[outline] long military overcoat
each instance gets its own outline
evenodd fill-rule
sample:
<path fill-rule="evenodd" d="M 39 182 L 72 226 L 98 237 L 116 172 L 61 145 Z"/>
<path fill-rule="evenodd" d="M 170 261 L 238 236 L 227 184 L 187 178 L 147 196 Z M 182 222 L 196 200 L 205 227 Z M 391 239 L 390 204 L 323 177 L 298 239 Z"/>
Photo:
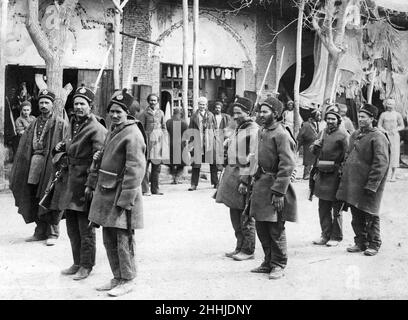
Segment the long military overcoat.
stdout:
<path fill-rule="evenodd" d="M 65 147 L 68 159 L 68 171 L 64 174 L 63 179 L 61 197 L 58 203 L 60 210 L 68 209 L 83 212 L 87 212 L 88 210 L 84 194 L 88 176 L 88 171 L 92 162 L 93 153 L 102 149 L 107 131 L 105 127 L 99 122 L 92 113 L 77 130 L 77 134 L 73 134 L 75 118 L 72 117 L 68 131 L 69 135 L 65 142 Z"/>
<path fill-rule="evenodd" d="M 128 222 L 126 213 L 124 209 L 131 211 L 131 229 L 143 228 L 143 215 L 141 183 L 145 174 L 146 164 L 146 145 L 142 130 L 143 127 L 138 120 L 127 120 L 108 133 L 101 162 L 96 185 L 90 209 L 89 220 L 104 227 L 110 227 L 122 229 L 128 229 Z M 87 184 L 91 185 L 93 180 L 89 178 Z"/>
<path fill-rule="evenodd" d="M 276 222 L 279 221 L 291 221 L 293 222 L 297 220 L 297 204 L 296 195 L 290 180 L 296 165 L 295 158 L 295 154 L 296 142 L 287 130 L 283 126 L 279 121 L 267 128 L 263 128 L 259 133 L 258 152 L 258 169 L 257 178 L 253 186 L 253 190 L 251 199 L 250 214 L 258 221 Z M 271 202 L 273 194 L 284 196 L 284 208 L 282 213 L 278 214 Z"/>
<path fill-rule="evenodd" d="M 310 178 L 315 179 L 314 195 L 320 199 L 330 201 L 336 201 L 336 194 L 340 181 L 340 167 L 344 160 L 345 155 L 348 149 L 349 139 L 350 136 L 347 132 L 344 127 L 341 126 L 331 133 L 327 127 L 321 134 L 322 145 L 320 149 L 316 145 L 312 145 L 312 150 L 314 154 L 318 155 L 318 160 L 327 161 L 334 161 L 333 170 L 328 170 L 318 169 L 316 175 Z"/>
<path fill-rule="evenodd" d="M 351 135 L 348 153 L 344 166 L 340 184 L 336 196 L 338 200 L 341 200 L 363 211 L 373 215 L 379 215 L 380 205 L 384 189 L 390 160 L 390 144 L 387 136 L 377 128 L 372 128 L 366 132 L 356 131 Z M 367 193 L 366 189 L 372 191 L 372 193 Z"/>
<path fill-rule="evenodd" d="M 33 201 L 31 193 L 31 187 L 27 182 L 30 168 L 31 158 L 33 151 L 33 139 L 35 132 L 35 126 L 39 119 L 39 118 L 32 122 L 22 136 L 14 159 L 10 177 L 10 189 L 12 190 L 15 201 L 15 205 L 18 207 L 18 211 L 23 217 L 26 223 L 34 222 L 37 215 L 42 215 L 48 211 L 40 207 L 36 213 L 33 209 Z M 56 144 L 66 138 L 68 123 L 62 118 L 54 114 L 50 120 L 50 125 L 43 130 L 47 130 L 44 136 L 44 154 L 45 160 L 44 169 L 41 174 L 35 198 L 39 200 L 43 197 L 49 182 L 53 177 L 55 172 L 55 168 L 52 161 L 52 150 L 55 148 Z M 53 199 L 59 199 L 60 195 L 58 192 L 54 192 Z M 49 208 L 53 210 L 58 208 Z"/>
<path fill-rule="evenodd" d="M 228 164 L 225 168 L 217 189 L 216 200 L 217 203 L 224 203 L 228 208 L 244 209 L 245 205 L 245 195 L 243 195 L 238 192 L 238 188 L 240 183 L 248 184 L 250 179 L 251 171 L 250 162 L 248 157 L 250 153 L 255 153 L 257 145 L 257 138 L 259 127 L 254 121 L 250 120 L 240 125 L 235 131 L 231 138 L 228 148 Z"/>

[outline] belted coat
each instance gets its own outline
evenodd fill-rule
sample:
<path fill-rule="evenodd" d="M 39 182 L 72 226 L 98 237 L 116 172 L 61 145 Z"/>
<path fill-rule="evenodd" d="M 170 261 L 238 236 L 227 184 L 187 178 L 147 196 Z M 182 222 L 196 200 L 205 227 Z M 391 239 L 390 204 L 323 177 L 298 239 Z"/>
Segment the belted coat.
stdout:
<path fill-rule="evenodd" d="M 345 202 L 363 211 L 373 215 L 378 215 L 382 197 L 385 186 L 390 160 L 390 143 L 386 135 L 377 128 L 374 127 L 366 131 L 356 130 L 350 137 L 349 149 L 346 156 L 346 160 L 342 170 L 342 175 L 339 187 L 336 195 L 337 199 Z M 366 193 L 369 189 L 371 192 Z"/>
<path fill-rule="evenodd" d="M 39 206 L 38 211 L 33 210 L 33 201 L 31 193 L 31 186 L 27 183 L 28 179 L 33 151 L 33 138 L 35 134 L 35 127 L 40 118 L 39 117 L 32 122 L 21 137 L 12 168 L 10 178 L 10 188 L 12 191 L 18 211 L 23 217 L 26 223 L 30 223 L 35 221 L 37 215 L 42 215 L 49 211 Z M 44 135 L 44 157 L 45 161 L 43 170 L 41 172 L 37 190 L 35 197 L 36 201 L 40 200 L 44 195 L 46 189 L 55 172 L 55 168 L 52 161 L 52 151 L 55 147 L 57 143 L 66 138 L 68 123 L 62 118 L 54 114 L 51 116 L 50 125 L 44 128 L 46 131 Z M 59 199 L 60 194 L 54 191 L 53 199 Z"/>
<path fill-rule="evenodd" d="M 84 194 L 85 190 L 90 166 L 91 166 L 93 154 L 102 149 L 107 131 L 105 127 L 99 122 L 92 113 L 78 128 L 75 128 L 75 117 L 72 118 L 68 129 L 68 138 L 64 141 L 67 155 L 68 165 L 68 170 L 64 172 L 61 184 L 57 187 L 62 187 L 61 197 L 58 202 L 58 206 L 62 210 L 68 209 L 83 212 L 88 212 L 88 206 L 85 202 L 85 198 Z"/>
<path fill-rule="evenodd" d="M 104 227 L 109 227 L 123 229 L 128 229 L 128 222 L 129 222 L 131 229 L 143 228 L 143 213 L 141 183 L 145 174 L 146 164 L 146 144 L 144 136 L 143 127 L 139 121 L 135 120 L 129 120 L 117 126 L 114 130 L 109 132 L 105 143 L 98 173 L 97 182 L 93 181 L 94 176 L 90 174 L 88 178 L 87 184 L 95 189 L 91 205 L 88 219 L 93 222 Z M 130 210 L 130 222 L 127 218 L 126 210 Z"/>
<path fill-rule="evenodd" d="M 250 166 L 251 162 L 249 158 L 250 153 L 254 154 L 256 151 L 259 127 L 253 120 L 248 120 L 237 127 L 234 133 L 230 138 L 228 148 L 228 163 L 223 173 L 217 189 L 216 202 L 225 204 L 227 207 L 237 209 L 244 209 L 245 205 L 245 195 L 243 195 L 238 192 L 238 188 L 241 182 L 247 185 L 250 181 L 250 177 L 253 173 L 254 167 Z"/>
<path fill-rule="evenodd" d="M 344 160 L 344 158 L 348 149 L 349 141 L 350 136 L 343 126 L 342 126 L 331 132 L 327 127 L 320 135 L 319 142 L 312 145 L 312 151 L 318 158 L 318 160 L 327 161 L 334 161 L 334 165 L 329 168 L 328 170 L 318 169 L 315 175 L 310 178 L 315 180 L 314 195 L 320 199 L 330 201 L 336 201 L 336 194 L 340 181 L 340 168 Z"/>
<path fill-rule="evenodd" d="M 296 166 L 295 157 L 296 142 L 293 137 L 285 127 L 279 121 L 266 128 L 259 131 L 258 150 L 258 170 L 253 187 L 251 199 L 250 214 L 258 221 L 276 222 L 279 221 L 291 221 L 293 222 L 297 220 L 297 203 L 295 191 L 291 183 L 291 176 Z M 278 214 L 271 202 L 273 193 L 279 196 L 284 196 L 284 207 L 282 213 Z"/>

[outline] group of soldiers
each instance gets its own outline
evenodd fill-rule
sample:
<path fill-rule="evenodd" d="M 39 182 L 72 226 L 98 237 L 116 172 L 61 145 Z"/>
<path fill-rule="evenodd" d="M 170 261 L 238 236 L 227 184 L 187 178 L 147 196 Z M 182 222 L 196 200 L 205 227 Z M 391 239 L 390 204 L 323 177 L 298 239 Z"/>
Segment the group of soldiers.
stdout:
<path fill-rule="evenodd" d="M 216 195 L 216 201 L 229 207 L 231 220 L 237 241 L 235 250 L 224 255 L 239 261 L 253 259 L 255 247 L 255 234 L 257 234 L 264 252 L 264 260 L 261 265 L 250 272 L 267 273 L 270 279 L 278 279 L 284 276 L 284 270 L 288 260 L 285 221 L 297 221 L 297 204 L 296 195 L 292 185 L 296 161 L 296 143 L 291 130 L 280 121 L 283 107 L 282 103 L 276 98 L 270 97 L 260 104 L 258 119 L 261 127 L 256 124 L 250 113 L 252 101 L 244 98 L 237 99 L 233 106 L 234 121 L 238 124 L 235 133 L 228 140 L 229 163 L 224 170 Z M 318 209 L 322 235 L 312 243 L 316 245 L 337 246 L 343 238 L 342 227 L 342 212 L 350 208 L 352 216 L 352 227 L 355 234 L 354 245 L 347 248 L 348 252 L 362 252 L 367 256 L 378 254 L 381 244 L 379 211 L 390 162 L 390 142 L 387 134 L 375 126 L 379 110 L 371 104 L 365 104 L 359 109 L 358 116 L 359 128 L 350 135 L 342 122 L 342 116 L 338 105 L 334 104 L 327 107 L 324 117 L 326 127 L 310 145 L 310 151 L 315 157 L 310 176 L 311 196 L 315 195 L 319 200 Z"/>
<path fill-rule="evenodd" d="M 39 95 L 40 116 L 33 121 L 22 135 L 11 173 L 10 184 L 18 211 L 27 223 L 36 222 L 35 232 L 27 241 L 46 240 L 46 245 L 54 245 L 59 235 L 59 221 L 65 217 L 72 250 L 73 265 L 61 272 L 78 280 L 87 279 L 95 264 L 95 228 L 103 227 L 103 241 L 114 278 L 98 289 L 112 296 L 118 296 L 131 292 L 136 274 L 133 231 L 143 227 L 142 197 L 152 194 L 162 194 L 157 186 L 161 162 L 156 163 L 154 147 L 162 136 L 158 133 L 166 128 L 163 113 L 158 107 L 159 96 L 151 94 L 148 98 L 149 107 L 136 119 L 128 114 L 135 99 L 124 89 L 114 94 L 107 107 L 111 125 L 108 131 L 92 113 L 94 93 L 84 85 L 76 90 L 73 98 L 74 114 L 69 123 L 57 115 L 53 107 L 55 93 L 43 89 Z M 190 119 L 189 143 L 184 145 L 193 158 L 190 192 L 196 190 L 199 180 L 201 163 L 209 160 L 205 152 L 223 149 L 226 153 L 221 155 L 223 172 L 218 182 L 219 157 L 210 157 L 211 182 L 217 190 L 215 200 L 229 207 L 231 220 L 237 241 L 235 250 L 225 255 L 236 260 L 245 260 L 254 258 L 256 233 L 259 238 L 265 255 L 263 263 L 251 272 L 269 274 L 270 279 L 282 278 L 288 260 L 285 222 L 297 220 L 297 199 L 292 183 L 296 162 L 296 141 L 291 131 L 280 122 L 284 105 L 277 99 L 270 96 L 259 105 L 257 122 L 252 115 L 254 104 L 248 99 L 238 96 L 232 104 L 233 121 L 222 114 L 220 104 L 214 114 L 208 111 L 208 99 L 199 97 L 197 110 Z M 367 103 L 359 111 L 359 128 L 350 136 L 341 125 L 341 117 L 336 106 L 329 107 L 325 114 L 327 127 L 310 148 L 317 158 L 313 171 L 313 192 L 319 199 L 319 214 L 323 233 L 316 244 L 335 245 L 342 239 L 341 226 L 341 211 L 351 207 L 356 244 L 347 251 L 375 255 L 381 246 L 378 212 L 389 164 L 389 144 L 386 135 L 373 126 L 377 115 L 377 108 Z M 206 133 L 226 126 L 233 128 L 217 147 L 209 141 L 217 138 Z M 150 179 L 146 168 L 152 163 Z M 182 144 L 184 133 L 175 140 Z M 234 126 L 227 125 L 232 121 Z"/>

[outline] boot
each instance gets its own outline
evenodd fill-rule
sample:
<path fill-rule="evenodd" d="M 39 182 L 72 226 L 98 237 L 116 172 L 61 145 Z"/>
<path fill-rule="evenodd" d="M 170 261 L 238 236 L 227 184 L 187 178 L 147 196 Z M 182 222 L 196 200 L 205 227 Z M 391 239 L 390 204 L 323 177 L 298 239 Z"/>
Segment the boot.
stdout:
<path fill-rule="evenodd" d="M 76 280 L 80 280 L 84 279 L 88 277 L 92 269 L 88 268 L 85 268 L 81 266 L 78 271 L 75 275 L 73 279 Z"/>
<path fill-rule="evenodd" d="M 274 280 L 282 278 L 284 275 L 284 269 L 282 267 L 278 266 L 277 266 L 273 268 L 272 269 L 269 275 L 269 279 L 273 279 Z"/>
<path fill-rule="evenodd" d="M 116 297 L 124 295 L 134 290 L 134 284 L 133 280 L 121 280 L 117 286 L 107 292 L 110 296 Z"/>
<path fill-rule="evenodd" d="M 61 271 L 61 274 L 66 275 L 73 275 L 77 273 L 80 268 L 80 267 L 81 266 L 73 264 L 75 265 L 73 265 L 68 268 Z"/>
<path fill-rule="evenodd" d="M 114 278 L 110 280 L 110 282 L 103 285 L 95 289 L 98 291 L 107 291 L 111 290 L 117 286 L 120 282 L 120 279 Z"/>

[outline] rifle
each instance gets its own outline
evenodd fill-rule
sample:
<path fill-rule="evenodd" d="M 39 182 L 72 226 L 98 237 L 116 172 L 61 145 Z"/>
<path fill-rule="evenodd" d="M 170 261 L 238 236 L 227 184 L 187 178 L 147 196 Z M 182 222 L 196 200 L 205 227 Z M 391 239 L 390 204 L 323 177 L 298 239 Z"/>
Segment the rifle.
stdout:
<path fill-rule="evenodd" d="M 58 168 L 54 175 L 54 176 L 52 180 L 47 187 L 44 194 L 39 203 L 39 205 L 43 208 L 47 210 L 50 209 L 52 199 L 53 199 L 55 188 L 56 183 L 60 180 L 62 176 L 64 171 L 68 166 L 66 153 L 65 152 L 60 155 L 58 160 L 56 164 L 57 164 Z"/>

